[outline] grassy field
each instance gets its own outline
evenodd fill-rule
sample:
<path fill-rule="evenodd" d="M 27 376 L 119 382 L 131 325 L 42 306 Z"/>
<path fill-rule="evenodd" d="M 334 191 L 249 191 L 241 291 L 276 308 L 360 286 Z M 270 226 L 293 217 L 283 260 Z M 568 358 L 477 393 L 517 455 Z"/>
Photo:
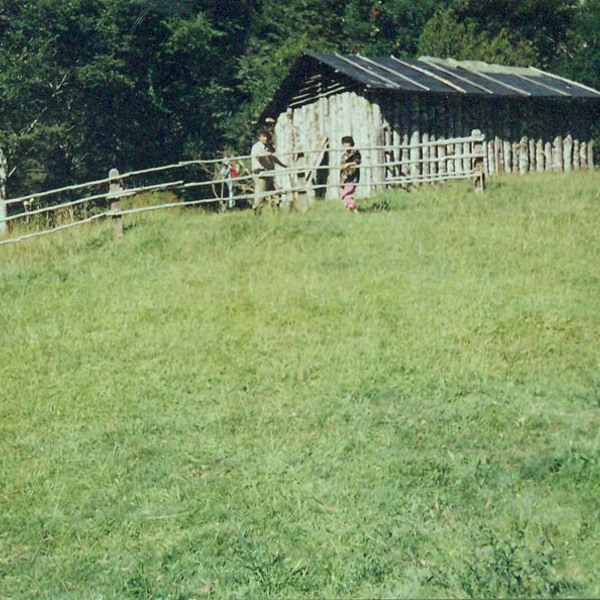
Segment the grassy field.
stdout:
<path fill-rule="evenodd" d="M 172 209 L 129 221 L 121 244 L 112 244 L 110 223 L 0 248 L 0 599 L 393 598 L 600 597 L 600 173 L 494 179 L 483 197 L 460 185 L 380 197 L 368 206 L 390 208 L 352 216 L 336 203 L 318 203 L 307 214 L 210 214 Z"/>

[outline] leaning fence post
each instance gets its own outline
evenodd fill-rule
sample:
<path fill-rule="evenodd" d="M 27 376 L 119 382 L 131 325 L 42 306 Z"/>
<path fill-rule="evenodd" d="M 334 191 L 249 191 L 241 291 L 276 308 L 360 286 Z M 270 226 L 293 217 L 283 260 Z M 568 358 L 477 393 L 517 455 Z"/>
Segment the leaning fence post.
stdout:
<path fill-rule="evenodd" d="M 7 162 L 6 158 L 1 148 L 0 149 L 0 237 L 7 235 L 7 221 L 6 188 L 7 172 L 8 174 Z"/>
<path fill-rule="evenodd" d="M 477 129 L 471 131 L 471 135 L 473 140 L 472 150 L 473 158 L 473 170 L 475 173 L 475 193 L 483 193 L 485 186 L 485 172 L 484 151 L 483 142 L 485 138 L 481 131 Z"/>
<path fill-rule="evenodd" d="M 110 210 L 114 213 L 112 217 L 113 223 L 113 238 L 116 242 L 121 239 L 123 234 L 122 216 L 118 213 L 121 209 L 120 196 L 123 189 L 123 183 L 118 170 L 119 169 L 113 168 L 109 172 L 109 198 L 111 201 Z"/>

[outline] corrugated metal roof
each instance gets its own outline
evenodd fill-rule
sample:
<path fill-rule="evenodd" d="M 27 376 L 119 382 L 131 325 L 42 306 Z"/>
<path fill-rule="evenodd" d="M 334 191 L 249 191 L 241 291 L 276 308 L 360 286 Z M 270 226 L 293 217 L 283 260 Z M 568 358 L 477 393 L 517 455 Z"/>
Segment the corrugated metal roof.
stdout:
<path fill-rule="evenodd" d="M 525 68 L 511 67 L 475 61 L 460 61 L 427 57 L 409 60 L 399 59 L 393 56 L 388 57 L 368 58 L 357 54 L 347 55 L 306 52 L 306 55 L 371 88 L 402 91 L 491 96 L 578 98 L 591 98 L 600 99 L 600 91 L 532 67 Z"/>

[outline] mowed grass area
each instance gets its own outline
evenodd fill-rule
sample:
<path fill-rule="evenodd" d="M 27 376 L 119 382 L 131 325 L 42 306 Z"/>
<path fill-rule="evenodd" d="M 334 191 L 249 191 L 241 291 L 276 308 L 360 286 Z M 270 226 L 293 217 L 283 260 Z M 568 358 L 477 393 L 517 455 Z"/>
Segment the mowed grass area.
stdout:
<path fill-rule="evenodd" d="M 380 197 L 392 210 L 352 216 L 336 203 L 318 203 L 307 213 L 254 216 L 248 212 L 213 215 L 175 209 L 128 220 L 124 240 L 112 243 L 110 223 L 0 248 L 0 599 L 79 599 L 569 597 L 600 597 L 600 172 L 493 179 L 485 195 L 477 196 L 464 184 Z"/>

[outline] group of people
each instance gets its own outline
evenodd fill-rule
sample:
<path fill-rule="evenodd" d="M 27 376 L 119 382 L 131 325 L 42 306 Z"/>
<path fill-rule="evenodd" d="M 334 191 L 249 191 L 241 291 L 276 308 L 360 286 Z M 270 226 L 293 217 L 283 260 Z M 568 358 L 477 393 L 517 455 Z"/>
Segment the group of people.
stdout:
<path fill-rule="evenodd" d="M 257 140 L 251 148 L 251 167 L 254 184 L 254 199 L 252 209 L 259 215 L 264 205 L 270 202 L 270 198 L 274 195 L 276 191 L 274 174 L 275 164 L 287 169 L 285 164 L 276 156 L 270 132 L 265 129 L 259 129 L 257 136 Z M 341 141 L 344 151 L 341 157 L 340 166 L 340 179 L 341 199 L 344 206 L 349 212 L 357 213 L 357 204 L 355 198 L 355 192 L 360 179 L 361 152 L 355 148 L 355 142 L 351 136 L 344 136 Z"/>

